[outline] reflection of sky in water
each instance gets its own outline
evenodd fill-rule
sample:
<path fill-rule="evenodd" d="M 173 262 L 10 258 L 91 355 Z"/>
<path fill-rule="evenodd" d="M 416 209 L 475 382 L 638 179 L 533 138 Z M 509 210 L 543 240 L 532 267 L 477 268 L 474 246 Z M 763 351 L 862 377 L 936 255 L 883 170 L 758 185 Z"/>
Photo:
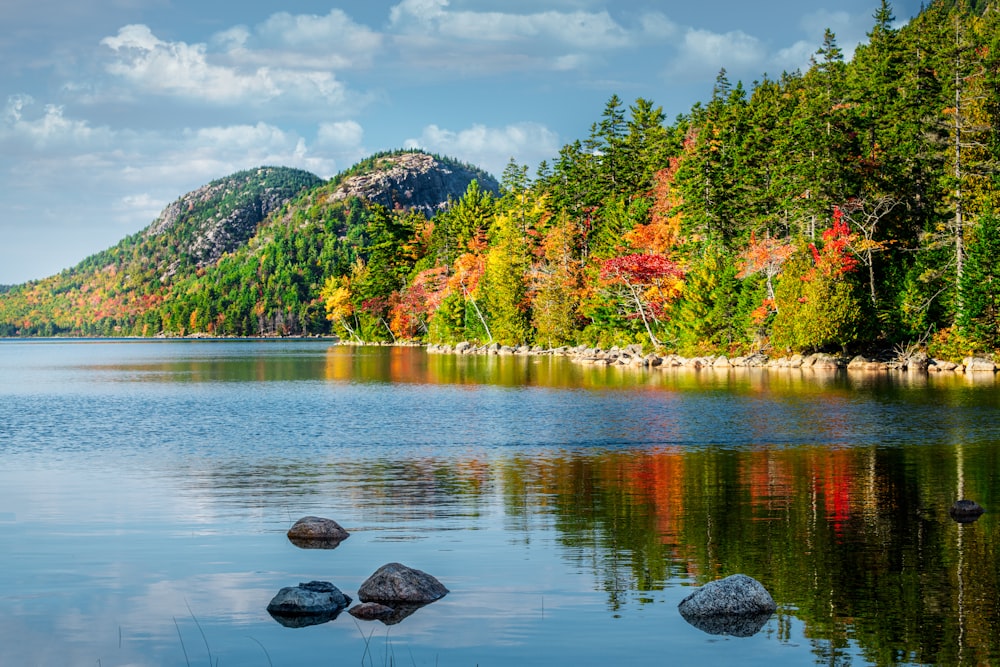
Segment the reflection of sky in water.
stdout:
<path fill-rule="evenodd" d="M 598 471 L 658 452 L 668 461 L 681 462 L 685 451 L 733 450 L 746 477 L 763 476 L 766 496 L 748 498 L 784 521 L 799 459 L 829 445 L 860 447 L 916 442 L 943 445 L 959 434 L 969 444 L 988 442 L 998 431 L 996 392 L 961 379 L 883 382 L 792 376 L 580 368 L 558 360 L 428 358 L 420 350 L 344 350 L 321 343 L 1 343 L 0 354 L 0 664 L 171 664 L 203 664 L 208 647 L 223 664 L 268 664 L 265 648 L 275 664 L 328 664 L 315 656 L 338 656 L 338 663 L 361 661 L 368 632 L 376 665 L 392 650 L 397 664 L 659 664 L 666 654 L 683 663 L 801 664 L 814 658 L 814 643 L 798 620 L 773 618 L 760 635 L 746 641 L 709 637 L 684 623 L 675 610 L 692 579 L 675 573 L 685 566 L 681 552 L 669 578 L 637 591 L 629 575 L 608 584 L 602 560 L 633 557 L 584 512 L 567 514 L 560 478 L 581 465 Z M 453 593 L 395 626 L 361 625 L 345 615 L 330 624 L 296 630 L 279 627 L 265 612 L 266 603 L 280 587 L 314 579 L 330 580 L 353 597 L 365 576 L 394 559 L 438 575 Z M 283 532 L 305 513 L 334 517 L 354 534 L 334 551 L 305 551 L 288 544 Z M 623 495 L 667 501 L 677 490 L 641 478 L 642 490 L 630 489 L 623 478 Z M 757 463 L 747 457 L 788 447 L 788 458 Z M 685 517 L 660 516 L 663 541 Z M 523 499 L 512 490 L 514 472 L 525 475 Z M 921 416 L 943 400 L 949 405 L 931 421 Z M 954 385 L 947 395 L 934 390 L 935 382 Z M 609 610 L 609 596 L 625 602 Z"/>

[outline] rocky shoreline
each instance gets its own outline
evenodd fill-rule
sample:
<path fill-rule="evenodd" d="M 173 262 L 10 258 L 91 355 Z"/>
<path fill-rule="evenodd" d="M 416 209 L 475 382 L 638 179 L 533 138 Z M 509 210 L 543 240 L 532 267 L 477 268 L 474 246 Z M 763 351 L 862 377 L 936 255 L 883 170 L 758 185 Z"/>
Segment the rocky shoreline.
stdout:
<path fill-rule="evenodd" d="M 745 356 L 728 357 L 723 355 L 686 358 L 675 354 L 663 355 L 644 353 L 640 345 L 631 345 L 623 348 L 615 347 L 606 350 L 584 346 L 549 348 L 523 345 L 515 347 L 494 344 L 478 346 L 468 342 L 460 342 L 455 345 L 441 344 L 430 344 L 425 347 L 429 354 L 444 354 L 498 356 L 561 356 L 579 364 L 627 366 L 641 368 L 688 368 L 692 369 L 711 368 L 753 368 L 819 370 L 838 370 L 874 372 L 902 371 L 936 373 L 959 373 L 998 372 L 998 366 L 992 359 L 984 357 L 967 357 L 960 363 L 931 358 L 924 352 L 902 355 L 890 360 L 876 360 L 859 355 L 852 357 L 820 353 L 773 357 L 761 353 Z"/>

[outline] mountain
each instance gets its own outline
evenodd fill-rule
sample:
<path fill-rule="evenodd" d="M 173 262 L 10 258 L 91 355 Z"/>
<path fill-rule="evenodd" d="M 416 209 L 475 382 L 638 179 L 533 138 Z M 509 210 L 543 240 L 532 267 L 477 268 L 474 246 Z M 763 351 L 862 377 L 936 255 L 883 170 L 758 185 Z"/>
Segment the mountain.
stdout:
<path fill-rule="evenodd" d="M 245 244 L 255 233 L 259 224 L 297 193 L 322 185 L 322 179 L 308 172 L 286 168 L 262 167 L 254 170 L 243 171 L 215 181 L 181 197 L 165 208 L 158 218 L 141 234 L 141 243 L 148 252 L 141 254 L 154 256 L 161 260 L 165 257 L 159 249 L 168 248 L 172 259 L 160 280 L 165 280 L 174 274 L 182 264 L 190 263 L 200 268 L 215 263 L 225 252 L 230 252 Z"/>
<path fill-rule="evenodd" d="M 398 152 L 374 156 L 360 163 L 336 180 L 337 187 L 332 196 L 335 201 L 355 197 L 368 200 L 392 210 L 400 208 L 420 210 L 429 217 L 446 206 L 450 200 L 458 199 L 466 190 L 472 181 L 476 180 L 481 188 L 497 193 L 500 189 L 495 179 L 487 173 L 475 167 L 422 152 Z"/>
<path fill-rule="evenodd" d="M 368 210 L 374 206 L 429 215 L 461 196 L 474 179 L 490 192 L 499 189 L 495 180 L 484 172 L 453 160 L 412 151 L 375 155 L 328 181 L 301 170 L 278 167 L 264 167 L 238 172 L 185 194 L 166 207 L 146 229 L 52 277 L 0 290 L 0 335 L 149 335 L 165 330 L 185 333 L 215 309 L 200 301 L 192 307 L 192 295 L 205 295 L 208 283 L 229 285 L 230 292 L 250 299 L 225 331 L 232 334 L 302 332 L 297 324 L 289 330 L 284 323 L 289 316 L 298 323 L 300 316 L 282 312 L 276 327 L 262 325 L 274 309 L 285 311 L 289 301 L 315 303 L 323 275 L 316 275 L 303 287 L 301 274 L 345 270 L 358 255 L 357 249 L 369 241 L 363 231 Z M 311 332 L 326 326 L 321 313 L 311 312 Z M 289 253 L 312 266 L 292 270 Z M 281 275 L 275 276 L 265 270 L 279 256 L 287 259 L 273 267 Z M 238 290 L 232 283 L 235 275 L 243 276 Z M 205 322 L 206 328 L 215 329 L 213 322 Z"/>

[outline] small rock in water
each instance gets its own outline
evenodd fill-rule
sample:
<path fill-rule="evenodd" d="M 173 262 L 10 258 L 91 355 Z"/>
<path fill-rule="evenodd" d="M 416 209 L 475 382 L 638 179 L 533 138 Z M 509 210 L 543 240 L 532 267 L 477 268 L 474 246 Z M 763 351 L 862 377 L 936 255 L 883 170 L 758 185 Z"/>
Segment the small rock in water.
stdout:
<path fill-rule="evenodd" d="M 760 630 L 777 607 L 770 593 L 756 579 L 738 573 L 724 579 L 711 582 L 697 589 L 683 599 L 679 605 L 679 612 L 689 623 L 710 634 L 724 634 L 742 637 L 751 636 Z"/>
<path fill-rule="evenodd" d="M 449 592 L 436 578 L 422 571 L 408 567 L 399 563 L 389 563 L 381 567 L 362 584 L 357 594 L 362 601 L 424 603 L 432 602 L 441 598 Z"/>
<path fill-rule="evenodd" d="M 300 627 L 322 623 L 332 620 L 351 603 L 351 598 L 343 593 L 331 583 L 322 581 L 312 581 L 298 586 L 281 588 L 268 605 L 267 610 L 278 622 L 289 627 Z"/>
<path fill-rule="evenodd" d="M 985 511 L 983 507 L 974 501 L 962 499 L 955 502 L 950 510 L 950 514 L 954 520 L 960 523 L 971 523 L 976 521 Z"/>
<path fill-rule="evenodd" d="M 336 547 L 345 539 L 349 537 L 349 533 L 334 520 L 312 516 L 307 516 L 297 521 L 289 530 L 287 534 L 290 541 L 301 548 L 312 548 L 331 549 Z"/>

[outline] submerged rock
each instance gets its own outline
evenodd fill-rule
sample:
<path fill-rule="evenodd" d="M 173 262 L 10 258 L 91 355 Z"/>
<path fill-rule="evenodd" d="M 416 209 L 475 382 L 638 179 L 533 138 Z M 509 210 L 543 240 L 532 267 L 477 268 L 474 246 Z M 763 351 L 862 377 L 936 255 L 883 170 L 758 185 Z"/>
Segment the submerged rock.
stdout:
<path fill-rule="evenodd" d="M 742 574 L 738 574 L 711 582 L 697 589 L 683 599 L 679 605 L 680 614 L 692 625 L 712 634 L 723 634 L 742 637 L 750 636 L 760 630 L 777 607 L 770 593 L 757 580 Z"/>
<path fill-rule="evenodd" d="M 349 608 L 348 612 L 356 618 L 364 620 L 383 620 L 392 616 L 396 612 L 392 607 L 375 602 L 365 602 Z"/>
<path fill-rule="evenodd" d="M 287 536 L 292 543 L 301 548 L 328 549 L 336 548 L 343 540 L 349 537 L 349 533 L 334 520 L 312 516 L 307 516 L 299 520 L 289 529 Z"/>
<path fill-rule="evenodd" d="M 422 571 L 408 567 L 399 563 L 389 563 L 381 567 L 364 582 L 359 589 L 358 596 L 364 602 L 372 601 L 392 604 L 393 602 L 416 603 L 428 603 L 439 599 L 448 593 L 448 589 L 432 576 Z"/>
<path fill-rule="evenodd" d="M 961 499 L 954 503 L 949 512 L 953 519 L 960 523 L 971 523 L 976 521 L 986 511 L 983 507 L 974 501 L 965 499 Z"/>
<path fill-rule="evenodd" d="M 268 605 L 267 610 L 279 623 L 288 627 L 301 627 L 327 622 L 333 619 L 353 601 L 330 582 L 313 581 L 306 583 L 301 583 L 296 587 L 284 587 L 277 593 Z"/>

